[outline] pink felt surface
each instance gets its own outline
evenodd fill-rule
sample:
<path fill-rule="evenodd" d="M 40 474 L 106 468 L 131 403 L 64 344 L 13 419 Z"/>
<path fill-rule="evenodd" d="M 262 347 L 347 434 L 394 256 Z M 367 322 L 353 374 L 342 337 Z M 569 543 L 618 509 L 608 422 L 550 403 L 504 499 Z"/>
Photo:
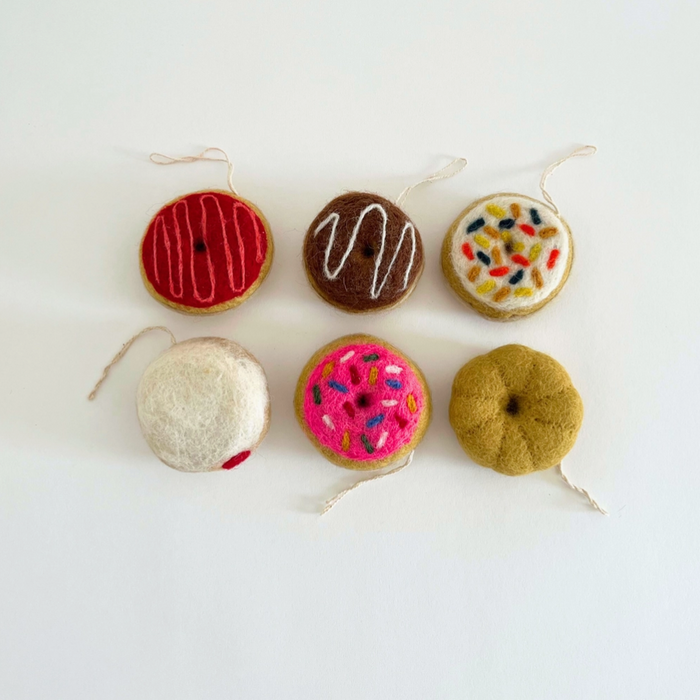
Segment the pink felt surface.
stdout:
<path fill-rule="evenodd" d="M 407 362 L 382 346 L 373 344 L 349 344 L 333 351 L 323 358 L 310 374 L 305 390 L 304 403 L 304 416 L 311 430 L 320 443 L 348 459 L 363 461 L 383 459 L 403 447 L 411 441 L 425 406 L 425 399 L 420 381 Z"/>

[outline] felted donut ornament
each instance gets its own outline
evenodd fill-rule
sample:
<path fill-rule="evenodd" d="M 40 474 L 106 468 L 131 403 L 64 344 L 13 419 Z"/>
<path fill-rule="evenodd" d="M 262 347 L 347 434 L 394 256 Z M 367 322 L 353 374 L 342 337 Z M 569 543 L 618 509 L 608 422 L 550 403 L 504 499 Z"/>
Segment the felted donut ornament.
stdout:
<path fill-rule="evenodd" d="M 270 420 L 270 402 L 267 381 L 262 367 L 250 353 L 233 341 L 216 337 L 204 337 L 178 342 L 166 327 L 149 327 L 128 341 L 108 366 L 89 397 L 93 399 L 112 366 L 119 361 L 137 338 L 151 330 L 161 330 L 170 334 L 172 346 L 149 365 L 142 376 L 137 389 L 137 416 L 145 439 L 157 457 L 168 466 L 183 472 L 204 472 L 232 469 L 248 459 L 261 443 L 268 429 Z"/>
<path fill-rule="evenodd" d="M 558 466 L 561 475 L 568 485 L 586 496 L 592 505 L 603 514 L 607 514 L 587 492 L 571 483 L 561 469 L 562 460 L 574 446 L 583 418 L 583 403 L 567 372 L 557 361 L 545 354 L 521 345 L 506 345 L 472 359 L 460 369 L 454 379 L 449 410 L 450 422 L 460 444 L 468 456 L 478 464 L 509 476 L 518 476 Z"/>
<path fill-rule="evenodd" d="M 547 204 L 523 195 L 508 193 L 490 195 L 470 204 L 456 219 L 446 234 L 442 249 L 442 268 L 450 286 L 461 299 L 481 314 L 494 320 L 512 320 L 529 315 L 542 308 L 560 292 L 569 276 L 574 252 L 571 231 L 545 188 L 547 177 L 561 164 L 572 157 L 591 155 L 598 150 L 593 146 L 584 146 L 546 169 L 539 184 Z"/>
<path fill-rule="evenodd" d="M 273 258 L 273 242 L 269 225 L 261 211 L 252 203 L 239 196 L 232 183 L 233 164 L 222 149 L 209 148 L 197 156 L 174 158 L 160 154 L 151 154 L 152 162 L 163 165 L 200 160 L 226 161 L 229 168 L 228 182 L 229 190 L 203 190 L 175 198 L 162 207 L 150 221 L 143 236 L 139 253 L 141 273 L 146 289 L 159 302 L 180 312 L 195 314 L 218 313 L 238 306 L 256 291 L 268 273 Z M 219 151 L 223 158 L 206 156 L 209 151 Z"/>
<path fill-rule="evenodd" d="M 303 260 L 306 273 L 313 288 L 321 298 L 341 310 L 352 313 L 363 313 L 389 309 L 401 304 L 413 291 L 421 275 L 424 265 L 424 249 L 418 229 L 401 207 L 409 193 L 417 184 L 403 190 L 396 203 L 376 194 L 352 191 L 335 198 L 325 206 L 312 222 L 306 234 L 303 247 Z M 422 181 L 417 185 L 453 176 L 466 166 L 466 159 L 456 159 L 440 171 Z"/>

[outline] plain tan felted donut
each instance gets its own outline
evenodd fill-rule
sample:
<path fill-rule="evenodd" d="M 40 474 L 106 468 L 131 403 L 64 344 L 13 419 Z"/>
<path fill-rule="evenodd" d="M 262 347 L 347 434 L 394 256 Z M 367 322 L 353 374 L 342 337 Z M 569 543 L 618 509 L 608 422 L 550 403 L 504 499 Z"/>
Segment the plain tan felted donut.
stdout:
<path fill-rule="evenodd" d="M 574 445 L 583 417 L 583 404 L 565 369 L 551 357 L 521 345 L 507 345 L 475 358 L 462 367 L 454 379 L 449 413 L 452 426 L 463 449 L 476 463 L 507 475 L 521 475 L 558 465 Z"/>

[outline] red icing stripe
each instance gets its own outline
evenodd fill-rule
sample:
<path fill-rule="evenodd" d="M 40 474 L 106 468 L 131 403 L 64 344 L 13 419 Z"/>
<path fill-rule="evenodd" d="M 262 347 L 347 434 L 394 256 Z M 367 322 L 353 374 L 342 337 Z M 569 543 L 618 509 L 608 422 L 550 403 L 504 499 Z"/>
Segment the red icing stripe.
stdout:
<path fill-rule="evenodd" d="M 505 275 L 508 274 L 510 268 L 506 266 L 503 266 L 490 270 L 489 274 L 494 277 L 500 277 Z"/>
<path fill-rule="evenodd" d="M 264 225 L 257 213 L 246 203 L 224 192 L 209 191 L 189 194 L 163 207 L 150 223 L 142 243 L 141 258 L 145 276 L 158 294 L 167 300 L 188 307 L 207 308 L 221 304 L 243 295 L 259 277 L 268 249 L 268 241 Z"/>
<path fill-rule="evenodd" d="M 230 459 L 222 465 L 222 469 L 228 470 L 232 469 L 247 459 L 251 454 L 250 450 L 246 450 L 236 455 Z"/>
<path fill-rule="evenodd" d="M 535 234 L 535 229 L 531 226 L 527 224 L 519 224 L 519 227 L 526 235 L 530 236 L 534 236 Z"/>
<path fill-rule="evenodd" d="M 511 259 L 518 264 L 522 265 L 524 267 L 529 267 L 530 263 L 528 259 L 523 256 L 519 254 L 515 254 L 517 255 L 513 255 Z"/>
<path fill-rule="evenodd" d="M 547 263 L 547 268 L 551 270 L 554 266 L 560 253 L 559 249 L 553 249 L 550 253 Z"/>
<path fill-rule="evenodd" d="M 462 246 L 462 250 L 464 254 L 470 261 L 474 260 L 474 254 L 472 249 L 469 243 L 465 242 Z"/>

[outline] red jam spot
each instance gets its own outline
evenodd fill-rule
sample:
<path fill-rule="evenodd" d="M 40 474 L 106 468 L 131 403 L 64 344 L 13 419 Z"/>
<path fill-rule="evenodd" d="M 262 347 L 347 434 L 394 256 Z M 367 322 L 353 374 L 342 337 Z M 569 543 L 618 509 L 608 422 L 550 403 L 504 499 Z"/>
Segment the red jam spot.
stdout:
<path fill-rule="evenodd" d="M 229 470 L 234 468 L 247 459 L 251 454 L 250 450 L 246 450 L 236 455 L 230 459 L 222 465 L 222 469 Z"/>

